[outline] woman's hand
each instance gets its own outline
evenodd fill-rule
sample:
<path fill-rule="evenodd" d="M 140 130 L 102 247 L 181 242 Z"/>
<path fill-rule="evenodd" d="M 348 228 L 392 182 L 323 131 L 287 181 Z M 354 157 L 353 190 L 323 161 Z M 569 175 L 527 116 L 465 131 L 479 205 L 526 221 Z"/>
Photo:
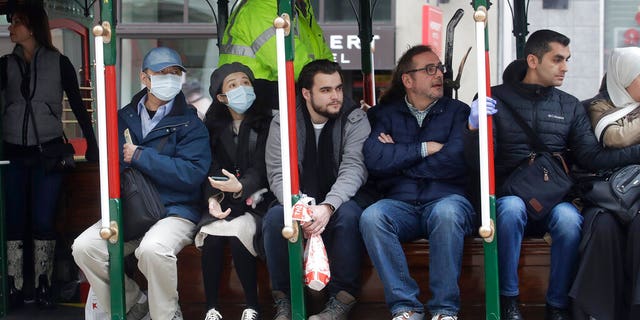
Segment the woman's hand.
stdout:
<path fill-rule="evenodd" d="M 224 169 L 222 169 L 222 173 L 229 178 L 227 181 L 218 181 L 214 180 L 210 177 L 208 178 L 211 186 L 215 188 L 224 192 L 228 192 L 237 193 L 241 192 L 243 188 L 242 185 L 236 177 L 231 173 Z"/>
<path fill-rule="evenodd" d="M 209 214 L 214 217 L 219 219 L 223 219 L 227 217 L 230 214 L 231 210 L 230 208 L 223 212 L 219 203 L 215 198 L 211 197 L 210 197 L 208 201 L 208 204 Z"/>

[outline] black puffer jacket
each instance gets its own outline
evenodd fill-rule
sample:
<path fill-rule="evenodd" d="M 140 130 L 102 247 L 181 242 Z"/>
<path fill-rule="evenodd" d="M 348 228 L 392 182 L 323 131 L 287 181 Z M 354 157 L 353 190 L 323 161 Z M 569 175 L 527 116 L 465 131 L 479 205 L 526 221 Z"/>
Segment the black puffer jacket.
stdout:
<path fill-rule="evenodd" d="M 594 136 L 588 116 L 579 100 L 571 95 L 553 87 L 525 84 L 521 82 L 527 71 L 526 60 L 516 60 L 507 67 L 503 75 L 503 84 L 492 88 L 492 97 L 497 100 L 498 113 L 494 115 L 495 167 L 498 188 L 502 182 L 532 151 L 525 133 L 516 123 L 511 113 L 502 106 L 507 103 L 523 117 L 526 121 L 538 134 L 543 143 L 553 152 L 562 152 L 579 165 L 590 170 L 609 168 L 640 162 L 640 145 L 622 149 L 603 149 Z M 477 153 L 477 131 L 468 135 L 466 150 Z"/>

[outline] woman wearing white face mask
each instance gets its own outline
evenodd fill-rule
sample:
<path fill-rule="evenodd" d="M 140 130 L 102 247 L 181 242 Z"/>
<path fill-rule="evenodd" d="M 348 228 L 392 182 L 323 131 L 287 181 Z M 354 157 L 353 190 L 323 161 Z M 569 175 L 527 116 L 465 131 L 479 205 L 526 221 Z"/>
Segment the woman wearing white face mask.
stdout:
<path fill-rule="evenodd" d="M 254 242 L 254 238 L 260 239 L 260 219 L 274 198 L 268 190 L 264 158 L 266 141 L 271 120 L 271 111 L 269 106 L 262 106 L 256 99 L 253 89 L 254 76 L 249 68 L 239 63 L 232 63 L 221 66 L 213 72 L 209 91 L 214 100 L 205 117 L 205 124 L 209 130 L 212 155 L 212 164 L 209 171 L 210 177 L 204 186 L 204 194 L 208 207 L 199 225 L 201 227 L 195 239 L 196 246 L 202 250 L 202 267 L 208 311 L 205 320 L 214 320 L 223 319 L 219 309 L 218 294 L 222 272 L 224 246 L 229 243 L 235 267 L 245 293 L 246 307 L 242 315 L 243 320 L 258 319 L 259 307 L 257 293 L 256 256 L 262 251 L 260 242 Z"/>

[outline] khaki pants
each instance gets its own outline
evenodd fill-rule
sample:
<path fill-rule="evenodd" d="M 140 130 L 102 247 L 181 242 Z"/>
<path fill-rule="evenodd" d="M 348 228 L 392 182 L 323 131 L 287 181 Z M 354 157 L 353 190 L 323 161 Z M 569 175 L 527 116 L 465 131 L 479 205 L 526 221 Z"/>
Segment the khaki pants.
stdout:
<path fill-rule="evenodd" d="M 170 216 L 159 221 L 147 231 L 142 239 L 125 242 L 124 251 L 125 256 L 134 252 L 138 260 L 138 267 L 148 282 L 148 295 L 151 318 L 155 320 L 171 319 L 178 308 L 177 275 L 177 260 L 176 255 L 186 246 L 192 243 L 195 227 L 194 223 L 184 218 Z M 84 273 L 93 289 L 100 305 L 106 310 L 110 311 L 110 296 L 107 241 L 102 239 L 99 234 L 100 221 L 86 230 L 76 238 L 72 246 L 73 255 L 76 263 Z M 140 293 L 140 288 L 133 280 L 125 276 L 126 311 L 128 311 L 138 300 Z"/>

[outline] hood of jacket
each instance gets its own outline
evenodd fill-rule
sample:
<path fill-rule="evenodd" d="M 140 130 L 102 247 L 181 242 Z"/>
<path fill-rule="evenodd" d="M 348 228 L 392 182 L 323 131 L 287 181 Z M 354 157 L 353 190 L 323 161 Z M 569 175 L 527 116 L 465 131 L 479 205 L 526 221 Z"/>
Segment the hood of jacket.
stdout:
<path fill-rule="evenodd" d="M 518 59 L 509 64 L 503 73 L 503 82 L 512 87 L 520 95 L 528 99 L 534 100 L 538 100 L 542 99 L 550 93 L 553 88 L 552 86 L 546 87 L 535 84 L 527 84 L 522 82 L 526 75 L 528 70 L 528 65 L 525 59 Z"/>

